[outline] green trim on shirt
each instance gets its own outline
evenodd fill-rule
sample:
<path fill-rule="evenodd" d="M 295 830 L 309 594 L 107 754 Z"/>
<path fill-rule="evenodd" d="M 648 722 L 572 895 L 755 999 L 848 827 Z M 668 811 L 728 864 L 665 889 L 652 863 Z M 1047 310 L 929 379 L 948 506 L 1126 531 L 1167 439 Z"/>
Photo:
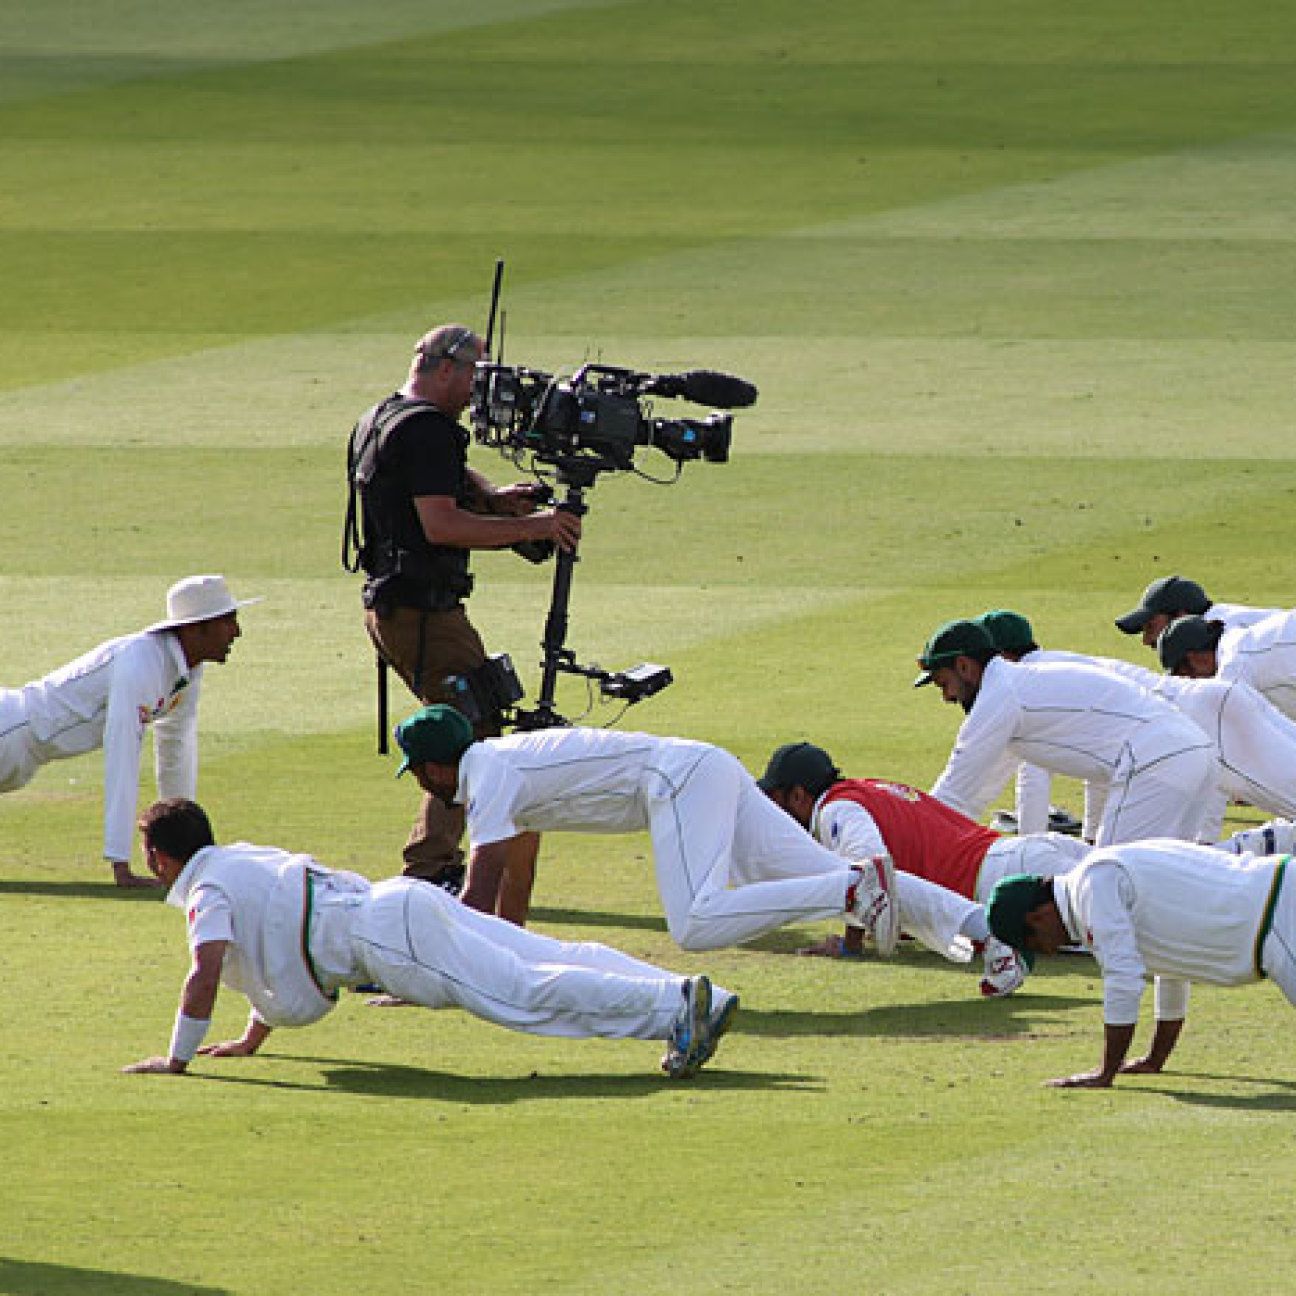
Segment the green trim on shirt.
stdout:
<path fill-rule="evenodd" d="M 309 975 L 322 996 L 334 1003 L 340 996 L 336 990 L 331 992 L 326 989 L 312 959 L 309 946 L 309 936 L 313 907 L 314 878 L 308 869 L 305 875 L 305 895 L 304 916 L 301 931 L 301 950 Z"/>
<path fill-rule="evenodd" d="M 1292 857 L 1288 855 L 1282 857 L 1276 867 L 1268 898 L 1263 913 L 1262 919 L 1254 948 L 1254 966 L 1259 977 L 1264 978 L 1266 975 L 1261 964 L 1263 944 L 1271 929 L 1274 915 L 1287 864 Z"/>

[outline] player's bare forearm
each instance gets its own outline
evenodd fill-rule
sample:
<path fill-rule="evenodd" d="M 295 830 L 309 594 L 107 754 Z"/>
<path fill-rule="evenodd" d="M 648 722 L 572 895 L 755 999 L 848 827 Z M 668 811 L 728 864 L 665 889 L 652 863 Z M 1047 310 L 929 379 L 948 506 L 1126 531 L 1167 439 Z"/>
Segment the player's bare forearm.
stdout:
<path fill-rule="evenodd" d="M 1166 1062 L 1177 1044 L 1183 1028 L 1184 1019 L 1165 1019 L 1157 1022 L 1153 1038 L 1146 1056 L 1126 1062 L 1120 1068 L 1122 1074 L 1156 1074 L 1162 1071 Z"/>
<path fill-rule="evenodd" d="M 1111 1088 L 1115 1077 L 1121 1070 L 1135 1031 L 1135 1024 L 1113 1025 L 1105 1024 L 1104 1053 L 1102 1064 L 1093 1070 L 1066 1077 L 1057 1078 L 1047 1083 L 1054 1087 L 1065 1088 Z"/>
<path fill-rule="evenodd" d="M 539 833 L 525 833 L 514 839 L 506 867 L 499 883 L 495 913 L 500 917 L 519 926 L 525 926 L 528 916 L 535 875 L 540 840 Z"/>
<path fill-rule="evenodd" d="M 210 1020 L 216 1003 L 226 941 L 201 943 L 194 952 L 193 964 L 182 990 L 180 1008 L 185 1016 L 196 1019 Z"/>
<path fill-rule="evenodd" d="M 471 853 L 460 898 L 465 905 L 484 913 L 494 914 L 497 908 L 502 880 L 510 858 L 510 846 L 516 838 L 501 842 L 496 842 L 474 848 Z"/>

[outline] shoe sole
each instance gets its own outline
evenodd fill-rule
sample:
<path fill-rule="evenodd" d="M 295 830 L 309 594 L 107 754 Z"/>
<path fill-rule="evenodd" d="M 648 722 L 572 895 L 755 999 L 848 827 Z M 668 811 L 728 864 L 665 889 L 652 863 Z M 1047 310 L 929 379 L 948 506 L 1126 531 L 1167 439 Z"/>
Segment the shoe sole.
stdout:
<path fill-rule="evenodd" d="M 705 1040 L 696 1065 L 698 1070 L 715 1056 L 721 1037 L 729 1030 L 739 1007 L 739 996 L 734 993 L 708 1026 Z"/>
<path fill-rule="evenodd" d="M 670 1050 L 662 1061 L 662 1069 L 671 1079 L 682 1079 L 691 1077 L 701 1064 L 699 1058 L 709 1036 L 709 1023 L 711 1008 L 711 983 L 706 976 L 699 976 L 692 979 L 693 992 L 689 999 L 690 1034 L 688 1047 L 679 1055 Z"/>

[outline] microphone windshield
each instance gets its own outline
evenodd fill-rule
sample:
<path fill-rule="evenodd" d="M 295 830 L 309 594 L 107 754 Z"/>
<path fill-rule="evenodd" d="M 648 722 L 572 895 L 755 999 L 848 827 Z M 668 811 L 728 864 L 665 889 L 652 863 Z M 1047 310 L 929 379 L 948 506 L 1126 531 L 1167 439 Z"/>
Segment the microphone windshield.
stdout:
<path fill-rule="evenodd" d="M 752 384 L 736 376 L 717 371 L 705 370 L 692 370 L 681 374 L 653 376 L 644 387 L 645 392 L 670 397 L 679 397 L 698 404 L 722 408 L 744 408 L 755 404 L 759 390 Z"/>

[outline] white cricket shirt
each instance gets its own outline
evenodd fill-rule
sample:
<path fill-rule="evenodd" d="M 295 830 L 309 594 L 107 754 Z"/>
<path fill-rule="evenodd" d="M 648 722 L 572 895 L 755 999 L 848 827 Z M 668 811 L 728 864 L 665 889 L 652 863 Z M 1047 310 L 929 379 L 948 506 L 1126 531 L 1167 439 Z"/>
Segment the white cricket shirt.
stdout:
<path fill-rule="evenodd" d="M 1054 879 L 1054 891 L 1064 923 L 1073 939 L 1092 950 L 1104 977 L 1104 1019 L 1110 1025 L 1134 1024 L 1147 976 L 1158 976 L 1157 1019 L 1176 1019 L 1185 1015 L 1188 981 L 1233 985 L 1257 980 L 1258 938 L 1280 861 L 1273 857 L 1237 856 L 1216 849 L 1168 839 L 1155 840 L 1094 850 L 1077 869 Z"/>
<path fill-rule="evenodd" d="M 1296 719 L 1296 611 L 1282 611 L 1244 628 L 1226 630 L 1217 647 L 1217 677 L 1223 679 L 1244 679 L 1289 718 Z"/>
<path fill-rule="evenodd" d="M 995 657 L 987 663 L 977 699 L 960 730 L 946 767 L 931 794 L 970 817 L 978 820 L 1010 777 L 1017 762 L 1025 761 L 1059 774 L 1107 785 L 1119 768 L 1136 770 L 1179 752 L 1211 746 L 1203 733 L 1170 703 L 1115 672 L 1088 663 L 1061 661 L 1026 664 Z"/>
<path fill-rule="evenodd" d="M 188 668 L 177 636 L 165 631 L 148 631 L 112 639 L 48 675 L 17 690 L 3 691 L 7 731 L 20 726 L 29 731 L 29 748 L 42 764 L 104 748 L 104 858 L 122 861 L 131 859 L 139 784 L 140 753 L 146 727 L 155 725 L 155 768 L 159 797 L 194 797 L 197 777 L 197 710 L 203 666 Z"/>
<path fill-rule="evenodd" d="M 664 794 L 712 749 L 705 744 L 644 734 L 585 728 L 562 728 L 482 740 L 469 747 L 461 757 L 457 801 L 465 805 L 468 832 L 474 846 L 506 840 L 522 832 L 555 830 L 618 833 L 648 828 L 647 796 Z"/>

